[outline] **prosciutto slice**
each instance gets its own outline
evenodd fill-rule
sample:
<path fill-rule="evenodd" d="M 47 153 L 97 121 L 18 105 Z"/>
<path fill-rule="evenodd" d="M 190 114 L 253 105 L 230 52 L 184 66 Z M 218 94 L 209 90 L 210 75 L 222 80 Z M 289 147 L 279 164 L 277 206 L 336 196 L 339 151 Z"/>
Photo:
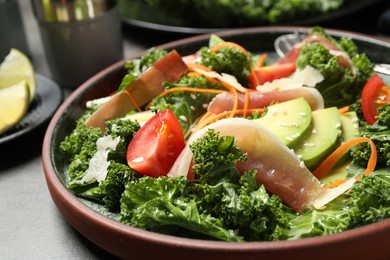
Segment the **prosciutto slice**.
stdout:
<path fill-rule="evenodd" d="M 189 144 L 205 135 L 210 127 L 214 129 L 222 135 L 234 136 L 237 144 L 243 152 L 248 154 L 248 161 L 236 165 L 242 174 L 248 170 L 257 170 L 256 180 L 260 183 L 263 184 L 268 191 L 279 196 L 287 205 L 297 212 L 302 212 L 305 208 L 310 207 L 313 201 L 324 192 L 320 183 L 304 165 L 301 161 L 289 148 L 279 141 L 275 135 L 260 125 L 252 121 L 241 118 L 230 118 L 221 120 L 209 125 L 193 135 L 170 171 L 168 176 L 187 176 L 189 172 L 192 161 L 192 153 L 189 147 Z"/>
<path fill-rule="evenodd" d="M 309 104 L 312 110 L 315 110 L 323 108 L 323 99 L 321 95 L 317 89 L 308 87 L 300 87 L 298 88 L 289 88 L 281 90 L 275 91 L 266 92 L 258 91 L 253 91 L 249 92 L 249 96 L 248 109 L 263 108 L 273 103 L 278 102 L 282 102 L 294 99 L 301 97 L 305 98 Z M 221 112 L 232 110 L 234 103 L 234 98 L 232 94 L 228 92 L 223 92 L 225 93 L 218 94 L 210 103 L 208 107 L 208 112 L 216 114 L 223 113 Z M 238 93 L 238 109 L 243 109 L 245 101 L 245 94 L 241 93 Z"/>
<path fill-rule="evenodd" d="M 105 103 L 93 114 L 89 117 L 85 123 L 86 127 L 100 127 L 104 133 L 105 127 L 105 122 L 108 120 L 118 118 L 123 116 L 132 109 L 136 109 L 136 106 L 132 99 L 134 99 L 140 106 L 146 103 L 164 91 L 162 84 L 164 81 L 173 82 L 179 79 L 188 69 L 188 68 L 176 50 L 173 50 L 166 55 L 155 62 L 154 65 L 144 72 L 133 82 L 122 91 L 114 95 L 109 101 Z"/>

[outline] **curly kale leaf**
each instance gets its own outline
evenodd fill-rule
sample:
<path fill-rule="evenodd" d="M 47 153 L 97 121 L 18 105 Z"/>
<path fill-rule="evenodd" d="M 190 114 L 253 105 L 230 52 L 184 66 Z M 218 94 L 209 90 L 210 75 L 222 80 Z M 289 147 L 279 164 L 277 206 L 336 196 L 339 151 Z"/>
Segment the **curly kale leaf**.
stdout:
<path fill-rule="evenodd" d="M 92 155 L 96 150 L 96 143 L 97 139 L 101 137 L 102 133 L 100 129 L 96 128 L 86 128 L 84 123 L 95 110 L 96 109 L 88 109 L 83 116 L 79 118 L 76 122 L 76 126 L 73 130 L 70 135 L 66 136 L 64 140 L 60 143 L 59 148 L 60 153 L 65 156 L 68 161 L 73 161 L 79 153 L 82 158 L 87 157 L 92 157 Z"/>
<path fill-rule="evenodd" d="M 115 120 L 110 120 L 106 122 L 106 135 L 110 135 L 114 138 L 119 136 L 120 140 L 115 150 L 111 151 L 108 156 L 108 160 L 114 160 L 120 163 L 126 163 L 126 154 L 128 145 L 132 139 L 139 129 L 140 127 L 139 123 L 135 121 L 130 120 L 114 119 Z"/>
<path fill-rule="evenodd" d="M 353 227 L 358 227 L 377 222 L 390 217 L 390 167 L 376 172 L 368 176 L 366 174 L 361 180 L 355 183 L 353 188 L 351 191 L 350 196 L 353 202 L 353 211 L 354 215 Z"/>
<path fill-rule="evenodd" d="M 335 106 L 341 106 L 349 104 L 354 101 L 354 97 L 353 92 L 355 92 L 354 85 L 354 78 L 351 70 L 343 67 L 339 64 L 337 56 L 332 55 L 321 43 L 313 43 L 307 45 L 303 48 L 297 61 L 298 68 L 302 69 L 309 65 L 318 70 L 324 76 L 324 80 L 315 86 L 323 96 L 326 107 Z"/>
<path fill-rule="evenodd" d="M 235 142 L 235 138 L 231 136 L 221 136 L 213 129 L 209 129 L 206 136 L 197 140 L 190 144 L 190 148 L 193 154 L 193 159 L 195 163 L 193 167 L 193 172 L 198 178 L 207 183 L 214 184 L 221 181 L 221 179 L 225 179 L 238 181 L 239 173 L 238 169 L 236 167 L 236 162 L 243 162 L 247 159 L 247 155 L 242 152 Z"/>
<path fill-rule="evenodd" d="M 309 237 L 321 236 L 338 233 L 349 229 L 352 225 L 352 220 L 350 211 L 346 209 L 345 198 L 346 197 L 342 196 L 329 203 L 324 210 L 317 210 L 315 209 L 307 211 L 300 215 L 292 214 L 288 214 L 290 226 L 288 229 L 280 228 L 278 235 L 279 235 L 278 240 L 294 240 Z"/>
<path fill-rule="evenodd" d="M 126 165 L 124 164 L 118 163 L 111 161 L 109 166 L 107 170 L 107 176 L 105 180 L 100 183 L 96 182 L 91 183 L 81 186 L 81 184 L 77 186 L 75 183 L 71 184 L 72 190 L 77 196 L 86 199 L 100 203 L 112 211 L 119 212 L 120 199 L 127 183 L 133 181 L 137 181 L 140 176 L 138 173 Z"/>
<path fill-rule="evenodd" d="M 142 176 L 126 165 L 114 162 L 111 162 L 108 168 L 108 173 L 105 181 L 99 184 L 99 188 L 104 195 L 103 202 L 107 208 L 118 211 L 120 204 L 120 199 L 127 183 L 132 181 L 136 181 Z"/>
<path fill-rule="evenodd" d="M 365 54 L 359 53 L 356 45 L 351 38 L 343 37 L 338 41 L 325 33 L 325 31 L 320 27 L 314 27 L 311 33 L 320 35 L 325 37 L 328 39 L 341 50 L 348 54 L 354 66 L 355 70 L 341 65 L 338 57 L 334 55 L 320 43 L 309 43 L 303 48 L 297 61 L 297 66 L 300 70 L 309 65 L 320 71 L 324 78 L 324 80 L 315 86 L 320 92 L 323 95 L 326 107 L 335 106 L 344 106 L 354 103 L 356 99 L 360 98 L 361 92 L 365 84 L 372 74 L 374 65 Z"/>
<path fill-rule="evenodd" d="M 377 109 L 378 114 L 377 119 L 378 119 L 378 123 L 376 124 L 384 126 L 390 129 L 390 104 L 385 104 L 387 105 L 382 106 Z"/>
<path fill-rule="evenodd" d="M 390 173 L 389 169 L 376 171 L 370 175 L 364 175 L 360 181 L 356 182 L 350 191 L 340 196 L 330 203 L 322 210 L 314 210 L 307 211 L 300 215 L 292 214 L 288 214 L 289 220 L 291 226 L 286 229 L 279 229 L 280 239 L 296 240 L 307 237 L 322 236 L 337 233 L 354 228 L 377 222 L 390 217 Z"/>
<path fill-rule="evenodd" d="M 196 182 L 193 183 L 192 189 L 196 195 L 198 207 L 203 212 L 220 219 L 230 229 L 237 230 L 239 236 L 244 237 L 245 241 L 262 241 L 275 240 L 279 236 L 279 231 L 282 227 L 288 229 L 288 220 L 286 212 L 292 212 L 292 210 L 285 206 L 279 197 L 269 195 L 263 186 L 256 182 L 256 171 L 250 171 L 241 176 L 239 183 L 225 182 L 220 182 L 214 185 L 204 184 Z"/>
<path fill-rule="evenodd" d="M 234 76 L 237 78 L 238 82 L 245 86 L 249 84 L 248 80 L 249 78 L 251 62 L 247 55 L 240 50 L 233 47 L 227 46 L 219 49 L 216 53 L 212 52 L 210 48 L 204 47 L 200 49 L 201 60 L 201 64 L 219 73 L 226 73 Z"/>
<path fill-rule="evenodd" d="M 200 213 L 194 200 L 188 194 L 188 187 L 189 181 L 181 177 L 172 178 L 162 177 L 155 179 L 149 177 L 145 177 L 136 182 L 129 182 L 121 199 L 121 222 L 132 226 L 156 232 L 181 236 L 200 237 L 204 236 L 206 237 L 228 241 L 242 241 L 242 239 L 231 230 L 225 229 L 220 220 L 208 215 Z"/>
<path fill-rule="evenodd" d="M 377 152 L 377 168 L 384 167 L 389 167 L 390 165 L 390 104 L 388 104 L 378 109 L 378 113 L 377 120 L 374 125 L 365 125 L 360 132 L 360 135 L 371 139 L 375 143 Z M 367 143 L 361 143 L 356 145 L 351 149 L 351 153 L 354 163 L 358 165 L 363 166 L 367 165 L 367 163 L 371 155 L 371 146 Z"/>
<path fill-rule="evenodd" d="M 139 128 L 139 124 L 133 121 L 117 119 L 106 122 L 106 133 L 103 135 L 100 128 L 87 128 L 84 124 L 85 120 L 90 116 L 91 112 L 89 110 L 76 122 L 76 127 L 61 143 L 59 148 L 61 153 L 71 160 L 69 167 L 69 178 L 67 186 L 69 190 L 78 196 L 104 204 L 106 207 L 111 209 L 118 208 L 120 195 L 124 189 L 124 185 L 129 181 L 134 179 L 138 174 L 126 165 L 126 151 L 129 143 Z M 97 141 L 103 139 L 110 141 L 118 138 L 118 143 L 115 148 L 108 151 L 107 158 L 99 158 L 108 162 L 105 179 L 100 182 L 95 179 L 88 181 L 82 180 L 91 166 L 91 159 L 98 153 Z M 99 161 L 94 161 L 93 167 L 104 167 L 105 162 Z M 101 163 L 103 165 L 95 165 Z"/>

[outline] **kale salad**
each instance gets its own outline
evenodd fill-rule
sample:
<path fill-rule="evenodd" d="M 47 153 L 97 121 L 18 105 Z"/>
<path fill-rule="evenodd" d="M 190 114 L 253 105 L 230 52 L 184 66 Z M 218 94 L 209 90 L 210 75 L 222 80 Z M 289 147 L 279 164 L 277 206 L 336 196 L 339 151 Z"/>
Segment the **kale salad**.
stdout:
<path fill-rule="evenodd" d="M 208 44 L 192 55 L 181 56 L 177 51 L 152 48 L 140 58 L 128 61 L 125 65 L 127 72 L 116 92 L 109 96 L 87 102 L 84 114 L 77 120 L 75 128 L 59 145 L 59 151 L 69 164 L 66 187 L 83 201 L 101 204 L 114 219 L 129 226 L 165 234 L 190 238 L 236 242 L 292 240 L 332 234 L 378 222 L 390 217 L 390 93 L 384 79 L 373 70 L 374 64 L 365 54 L 360 52 L 351 38 L 343 37 L 337 39 L 329 35 L 320 27 L 313 27 L 305 40 L 298 44 L 284 57 L 273 60 L 266 53 L 246 51 L 245 47 L 212 34 Z"/>

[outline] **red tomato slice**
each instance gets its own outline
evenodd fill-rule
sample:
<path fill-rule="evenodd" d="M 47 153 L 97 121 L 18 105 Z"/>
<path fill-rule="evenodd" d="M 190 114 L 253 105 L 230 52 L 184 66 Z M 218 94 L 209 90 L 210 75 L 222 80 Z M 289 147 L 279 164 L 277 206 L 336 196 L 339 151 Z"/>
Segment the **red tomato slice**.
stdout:
<path fill-rule="evenodd" d="M 153 177 L 166 176 L 175 161 L 185 146 L 184 136 L 179 122 L 174 114 L 171 110 L 167 109 L 160 112 L 147 121 L 136 134 L 130 143 L 127 150 L 127 161 L 129 166 L 141 174 Z"/>
<path fill-rule="evenodd" d="M 363 88 L 362 93 L 361 102 L 363 115 L 367 123 L 371 125 L 375 123 L 377 119 L 376 120 L 377 112 L 377 108 L 386 104 L 390 102 L 390 91 L 387 85 L 386 86 L 381 77 L 377 74 L 374 74 L 367 82 Z"/>
<path fill-rule="evenodd" d="M 290 76 L 296 69 L 296 67 L 295 63 L 286 63 L 282 64 L 272 65 L 256 68 L 252 71 L 250 78 L 251 84 L 254 88 L 259 85 L 261 85 L 267 82 L 272 82 L 273 80 L 282 78 Z"/>

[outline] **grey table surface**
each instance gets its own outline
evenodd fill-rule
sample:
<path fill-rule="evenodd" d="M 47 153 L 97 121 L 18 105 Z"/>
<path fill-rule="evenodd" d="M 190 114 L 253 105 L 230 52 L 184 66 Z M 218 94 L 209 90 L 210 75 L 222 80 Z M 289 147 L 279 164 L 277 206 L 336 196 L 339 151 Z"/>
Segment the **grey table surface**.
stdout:
<path fill-rule="evenodd" d="M 0 147 L 0 259 L 114 259 L 115 257 L 90 242 L 69 225 L 59 212 L 52 200 L 47 188 L 43 172 L 41 157 L 41 150 L 45 127 L 45 125 L 11 148 Z M 30 1 L 24 0 L 19 0 L 32 60 L 37 73 L 50 77 L 37 25 L 32 12 Z M 128 57 L 148 48 L 163 43 L 182 37 L 186 37 L 191 35 L 175 35 L 145 31 L 123 27 L 124 56 Z M 334 21 L 322 25 L 326 27 L 352 30 L 375 35 L 380 34 L 376 30 L 376 19 L 379 12 L 384 10 L 382 5 L 371 10 L 371 17 L 366 18 L 363 25 L 359 24 L 359 15 L 341 21 Z M 64 91 L 65 98 L 70 91 Z M 389 7 L 387 0 L 386 7 Z"/>

